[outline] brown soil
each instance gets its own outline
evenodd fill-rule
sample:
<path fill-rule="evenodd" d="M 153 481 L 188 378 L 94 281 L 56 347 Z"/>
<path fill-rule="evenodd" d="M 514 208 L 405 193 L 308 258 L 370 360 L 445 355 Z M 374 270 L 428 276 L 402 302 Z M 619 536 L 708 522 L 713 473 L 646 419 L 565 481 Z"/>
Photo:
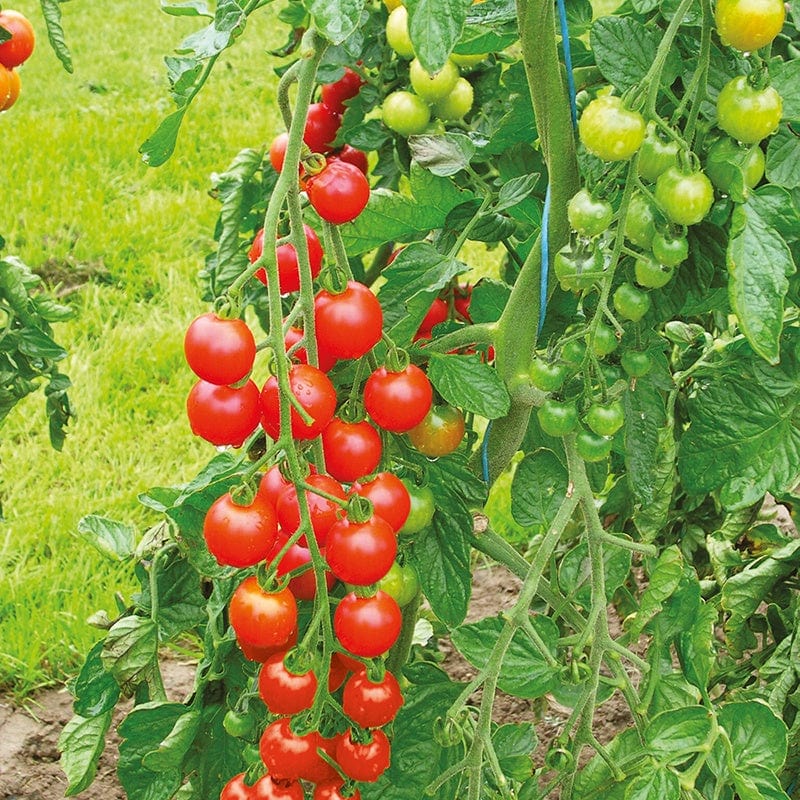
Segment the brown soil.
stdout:
<path fill-rule="evenodd" d="M 72 697 L 65 688 L 40 693 L 24 709 L 0 698 L 0 800 L 51 800 L 65 796 L 66 781 L 58 763 L 57 741 L 62 728 L 72 715 Z M 535 721 L 540 742 L 534 757 L 539 764 L 549 742 L 562 730 L 568 711 L 554 702 L 526 701 L 500 693 L 495 704 L 495 719 L 499 722 Z M 519 581 L 502 568 L 494 567 L 476 571 L 469 620 L 475 620 L 512 606 L 519 588 Z M 116 776 L 118 737 L 111 733 L 95 781 L 80 797 L 84 800 L 126 800 Z M 608 741 L 631 722 L 626 707 L 616 696 L 598 710 L 596 733 L 601 741 Z M 194 667 L 192 663 L 169 660 L 163 666 L 165 684 L 170 698 L 183 701 L 193 685 Z M 455 680 L 468 680 L 474 676 L 474 670 L 444 641 L 440 647 L 445 653 L 444 667 Z"/>

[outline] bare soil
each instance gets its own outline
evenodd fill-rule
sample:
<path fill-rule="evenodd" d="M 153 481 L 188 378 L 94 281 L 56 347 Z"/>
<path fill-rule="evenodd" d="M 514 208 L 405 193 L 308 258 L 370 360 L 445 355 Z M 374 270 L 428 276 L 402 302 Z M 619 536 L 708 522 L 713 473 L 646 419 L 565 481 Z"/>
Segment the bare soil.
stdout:
<path fill-rule="evenodd" d="M 22 708 L 0 698 L 0 800 L 51 800 L 65 796 L 66 781 L 60 769 L 57 742 L 62 729 L 72 715 L 72 697 L 65 688 L 44 691 Z M 549 743 L 561 730 L 569 712 L 552 701 L 526 701 L 500 693 L 495 704 L 495 718 L 498 723 L 534 721 L 540 741 L 534 757 L 539 763 Z M 501 567 L 478 570 L 475 575 L 472 600 L 468 619 L 476 620 L 512 606 L 519 589 L 519 581 Z M 123 714 L 119 712 L 119 717 L 112 729 L 95 781 L 79 798 L 83 800 L 126 800 L 116 776 L 117 748 L 119 739 L 113 731 Z M 601 741 L 607 741 L 631 723 L 625 704 L 615 696 L 598 710 L 596 734 Z M 194 663 L 168 660 L 163 666 L 165 684 L 170 698 L 181 701 L 190 693 L 194 678 Z M 455 680 L 468 680 L 474 676 L 474 670 L 445 641 L 440 645 L 446 655 L 443 666 Z"/>

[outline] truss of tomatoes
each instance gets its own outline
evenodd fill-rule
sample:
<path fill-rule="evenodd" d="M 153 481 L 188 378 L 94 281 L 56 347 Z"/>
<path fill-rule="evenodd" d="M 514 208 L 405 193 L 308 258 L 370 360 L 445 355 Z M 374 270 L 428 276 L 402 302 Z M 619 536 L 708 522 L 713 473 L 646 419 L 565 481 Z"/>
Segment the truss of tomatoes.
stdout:
<path fill-rule="evenodd" d="M 16 102 L 19 96 L 21 88 L 21 83 L 17 67 L 21 66 L 32 54 L 35 44 L 35 36 L 33 27 L 29 20 L 20 12 L 10 9 L 0 10 L 0 27 L 10 36 L 0 43 L 0 113 L 9 110 Z"/>

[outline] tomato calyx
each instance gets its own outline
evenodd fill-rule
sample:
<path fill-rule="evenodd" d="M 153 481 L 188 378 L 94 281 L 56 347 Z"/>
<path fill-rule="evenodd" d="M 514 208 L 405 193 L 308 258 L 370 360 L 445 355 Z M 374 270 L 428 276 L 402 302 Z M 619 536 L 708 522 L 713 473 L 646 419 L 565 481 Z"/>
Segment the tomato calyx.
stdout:
<path fill-rule="evenodd" d="M 360 524 L 368 521 L 374 515 L 374 508 L 372 502 L 366 497 L 356 494 L 350 494 L 346 508 L 346 517 L 349 521 Z"/>

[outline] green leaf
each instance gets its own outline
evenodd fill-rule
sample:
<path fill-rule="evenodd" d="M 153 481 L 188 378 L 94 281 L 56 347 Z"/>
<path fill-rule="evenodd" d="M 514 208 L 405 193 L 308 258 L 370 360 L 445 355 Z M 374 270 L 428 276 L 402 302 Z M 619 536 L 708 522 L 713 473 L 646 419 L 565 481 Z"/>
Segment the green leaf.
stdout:
<path fill-rule="evenodd" d="M 537 744 L 537 738 L 534 725 L 530 723 L 505 724 L 498 727 L 492 734 L 492 742 L 500 764 L 503 774 L 516 781 L 524 781 L 531 777 L 533 770 L 532 754 Z"/>
<path fill-rule="evenodd" d="M 100 715 L 88 718 L 76 715 L 68 722 L 61 732 L 58 742 L 58 748 L 61 753 L 60 766 L 67 778 L 68 785 L 65 795 L 72 796 L 84 791 L 94 781 L 99 759 L 105 747 L 106 737 L 113 717 L 110 710 Z"/>
<path fill-rule="evenodd" d="M 453 176 L 468 166 L 476 151 L 475 145 L 465 134 L 449 133 L 442 135 L 421 135 L 409 137 L 408 142 L 410 152 L 415 162 L 436 176 L 443 177 Z"/>
<path fill-rule="evenodd" d="M 392 740 L 392 754 L 390 766 L 377 782 L 360 784 L 360 789 L 363 800 L 419 800 L 424 797 L 427 786 L 462 755 L 462 747 L 443 748 L 433 734 L 436 721 L 444 716 L 463 688 L 463 684 L 452 682 L 443 671 L 428 663 L 418 663 L 405 668 L 405 674 L 412 683 L 404 692 L 405 701 L 396 718 Z"/>
<path fill-rule="evenodd" d="M 770 138 L 767 149 L 766 164 L 766 175 L 770 183 L 789 189 L 800 187 L 800 138 L 792 128 L 785 124 L 780 126 L 778 132 Z"/>
<path fill-rule="evenodd" d="M 510 407 L 510 398 L 504 384 L 495 369 L 481 361 L 478 355 L 446 355 L 433 353 L 429 361 L 428 376 L 435 388 L 448 404 L 489 419 L 495 419 L 505 415 Z"/>
<path fill-rule="evenodd" d="M 192 711 L 179 717 L 170 733 L 160 742 L 157 748 L 146 753 L 142 759 L 142 765 L 147 769 L 153 772 L 167 771 L 174 769 L 180 769 L 184 759 L 196 736 L 200 726 L 201 716 L 198 711 Z"/>
<path fill-rule="evenodd" d="M 633 780 L 627 788 L 625 794 L 625 800 L 680 800 L 681 794 L 680 785 L 676 775 L 665 767 L 659 767 Z"/>
<path fill-rule="evenodd" d="M 658 29 L 648 29 L 639 21 L 631 17 L 607 16 L 597 20 L 592 26 L 591 35 L 591 44 L 597 65 L 604 77 L 618 89 L 624 91 L 639 83 L 644 77 L 654 62 L 658 46 L 662 38 L 662 31 Z M 667 59 L 661 81 L 666 85 L 671 84 L 680 73 L 681 61 L 677 51 L 672 49 Z"/>
<path fill-rule="evenodd" d="M 326 38 L 335 45 L 341 44 L 353 33 L 358 29 L 362 12 L 365 4 L 364 0 L 304 0 L 304 5 L 313 18 L 317 30 Z"/>
<path fill-rule="evenodd" d="M 733 210 L 731 234 L 727 255 L 727 264 L 730 276 L 729 295 L 731 305 L 738 318 L 741 328 L 754 350 L 771 363 L 776 364 L 779 358 L 779 341 L 783 325 L 784 298 L 789 286 L 787 277 L 796 271 L 789 247 L 777 231 L 759 214 L 756 206 L 749 201 Z"/>
<path fill-rule="evenodd" d="M 677 482 L 676 457 L 677 452 L 674 431 L 674 420 L 669 420 L 667 424 L 659 430 L 656 453 L 659 460 L 653 473 L 654 489 L 653 499 L 648 503 L 643 503 L 634 511 L 633 520 L 637 530 L 644 541 L 651 542 L 659 535 L 668 518 L 673 493 Z"/>
<path fill-rule="evenodd" d="M 800 459 L 800 421 L 798 417 L 799 392 L 782 397 L 760 386 L 752 379 L 727 376 L 700 387 L 688 405 L 691 424 L 681 441 L 678 463 L 681 478 L 687 490 L 694 494 L 704 494 L 721 488 L 721 500 L 729 511 L 743 508 L 759 500 L 768 490 L 779 495 L 796 484 Z"/>
<path fill-rule="evenodd" d="M 147 754 L 157 750 L 162 742 L 170 735 L 179 719 L 189 712 L 183 704 L 151 702 L 135 707 L 119 726 L 118 731 L 122 740 L 119 746 L 119 760 L 117 769 L 120 781 L 129 800 L 170 800 L 183 781 L 181 769 L 177 767 L 154 772 L 144 766 L 143 761 Z"/>
<path fill-rule="evenodd" d="M 139 148 L 142 159 L 147 165 L 154 167 L 161 166 L 168 160 L 175 150 L 178 134 L 184 117 L 188 107 L 184 106 L 173 112 L 162 121 L 156 130 Z"/>
<path fill-rule="evenodd" d="M 597 797 L 603 800 L 623 800 L 626 787 L 626 783 L 617 781 L 608 764 L 600 755 L 595 755 L 578 773 L 575 781 L 573 795 L 577 798 Z M 641 757 L 642 748 L 638 733 L 635 729 L 629 728 L 624 730 L 613 739 L 606 746 L 608 754 L 614 759 L 616 763 L 638 761 Z"/>
<path fill-rule="evenodd" d="M 566 498 L 568 482 L 568 476 L 566 468 L 552 450 L 539 449 L 526 455 L 517 467 L 512 483 L 511 494 L 511 510 L 516 523 L 525 526 L 532 526 L 542 529 L 549 527 Z"/>
<path fill-rule="evenodd" d="M 460 37 L 465 23 L 468 9 L 471 5 L 471 0 L 405 0 L 409 15 L 409 34 L 417 57 L 426 71 L 433 74 L 441 69 Z"/>
<path fill-rule="evenodd" d="M 437 499 L 455 497 L 461 506 L 455 511 L 450 507 L 446 512 L 457 519 L 460 525 L 471 526 L 471 516 L 468 508 L 478 509 L 484 506 L 487 496 L 487 485 L 470 469 L 466 455 L 459 453 L 455 453 L 426 463 L 426 470 L 429 482 Z"/>
<path fill-rule="evenodd" d="M 510 296 L 511 287 L 500 281 L 489 279 L 482 279 L 473 287 L 469 308 L 470 317 L 474 323 L 495 322 L 499 320 Z"/>
<path fill-rule="evenodd" d="M 684 571 L 679 587 L 663 602 L 663 608 L 651 621 L 647 630 L 654 633 L 664 643 L 669 642 L 687 630 L 699 614 L 701 601 L 700 590 L 700 585 L 695 571 L 687 567 Z"/>
<path fill-rule="evenodd" d="M 564 555 L 559 566 L 558 581 L 562 590 L 570 599 L 586 608 L 590 608 L 592 604 L 591 565 L 587 543 L 583 540 Z M 605 547 L 603 554 L 606 599 L 610 601 L 615 592 L 626 580 L 630 571 L 632 558 L 631 550 L 615 547 Z"/>
<path fill-rule="evenodd" d="M 146 680 L 152 672 L 156 664 L 158 649 L 158 638 L 156 625 L 151 619 L 137 616 L 127 616 L 120 619 L 109 629 L 101 657 L 104 668 L 113 675 L 123 692 L 129 696 L 136 685 Z"/>
<path fill-rule="evenodd" d="M 537 173 L 516 177 L 504 183 L 501 188 L 496 202 L 492 207 L 495 212 L 502 211 L 517 205 L 527 198 L 533 191 L 540 177 L 541 176 Z"/>
<path fill-rule="evenodd" d="M 684 708 L 662 712 L 651 719 L 644 733 L 645 743 L 652 756 L 664 764 L 678 764 L 686 760 L 687 754 L 700 750 L 708 740 L 712 729 L 711 713 L 703 706 L 690 706 Z"/>
<path fill-rule="evenodd" d="M 78 532 L 85 541 L 90 544 L 109 559 L 115 561 L 124 562 L 131 558 L 134 552 L 136 537 L 136 531 L 133 526 L 96 515 L 88 515 L 81 518 L 78 523 Z"/>
<path fill-rule="evenodd" d="M 632 639 L 636 640 L 642 632 L 649 621 L 662 610 L 663 604 L 677 589 L 682 578 L 684 569 L 683 558 L 677 545 L 671 545 L 662 551 L 652 569 L 649 573 L 647 586 L 640 599 L 639 609 L 636 614 L 627 618 L 624 625 L 625 630 Z"/>
<path fill-rule="evenodd" d="M 435 513 L 433 525 L 417 535 L 408 553 L 419 575 L 423 591 L 437 617 L 450 626 L 460 625 L 466 615 L 471 593 L 471 572 L 469 536 L 471 525 L 467 529 L 449 514 Z"/>
<path fill-rule="evenodd" d="M 189 0 L 186 2 L 169 2 L 169 0 L 161 0 L 161 10 L 165 13 L 174 16 L 199 16 L 213 18 L 213 12 L 209 10 L 207 3 L 202 0 Z"/>
<path fill-rule="evenodd" d="M 85 718 L 97 717 L 112 710 L 120 697 L 120 689 L 113 675 L 105 669 L 102 659 L 102 653 L 105 642 L 101 640 L 95 644 L 88 654 L 77 678 L 72 691 L 75 697 L 73 708 L 75 714 Z"/>
<path fill-rule="evenodd" d="M 66 71 L 71 74 L 74 70 L 71 55 L 66 43 L 61 21 L 62 17 L 60 4 L 64 0 L 40 0 L 40 4 L 47 29 L 48 40 L 54 52 Z"/>
<path fill-rule="evenodd" d="M 757 766 L 779 773 L 786 759 L 788 745 L 786 724 L 764 702 L 754 701 L 728 703 L 724 704 L 718 714 L 718 723 L 726 732 L 730 740 L 734 763 L 745 772 L 747 766 Z"/>
<path fill-rule="evenodd" d="M 58 344 L 38 327 L 30 326 L 22 329 L 19 334 L 18 347 L 20 352 L 32 358 L 55 361 L 65 358 L 67 354 L 66 350 Z"/>
<path fill-rule="evenodd" d="M 533 642 L 525 629 L 521 627 L 515 631 L 502 664 L 498 684 L 501 690 L 517 697 L 528 699 L 538 698 L 552 690 L 557 682 L 559 667 L 550 665 Z M 478 622 L 462 625 L 451 632 L 451 639 L 457 650 L 477 669 L 483 669 L 488 663 L 493 649 L 506 623 L 502 616 L 484 618 Z M 530 623 L 540 636 L 553 659 L 557 657 L 559 629 L 550 618 L 542 616 L 530 616 Z"/>
<path fill-rule="evenodd" d="M 680 633 L 677 640 L 677 651 L 684 674 L 688 680 L 701 691 L 705 692 L 715 660 L 715 630 L 718 620 L 718 609 L 713 605 L 701 600 L 699 610 L 694 616 L 688 629 Z"/>
<path fill-rule="evenodd" d="M 784 119 L 796 120 L 800 119 L 800 61 L 796 60 L 785 61 L 777 59 L 770 63 L 769 70 L 771 83 L 781 96 L 782 102 L 782 115 Z"/>

